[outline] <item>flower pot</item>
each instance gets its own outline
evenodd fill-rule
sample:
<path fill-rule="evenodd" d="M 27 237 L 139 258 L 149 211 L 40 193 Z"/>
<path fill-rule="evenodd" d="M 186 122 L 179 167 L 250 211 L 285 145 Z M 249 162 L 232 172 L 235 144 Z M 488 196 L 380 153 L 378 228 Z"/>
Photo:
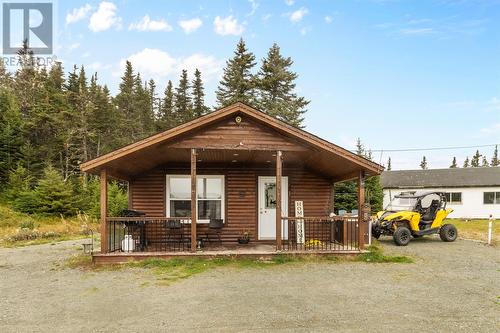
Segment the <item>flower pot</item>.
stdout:
<path fill-rule="evenodd" d="M 249 239 L 247 238 L 238 238 L 238 243 L 241 244 L 247 244 L 249 243 Z"/>

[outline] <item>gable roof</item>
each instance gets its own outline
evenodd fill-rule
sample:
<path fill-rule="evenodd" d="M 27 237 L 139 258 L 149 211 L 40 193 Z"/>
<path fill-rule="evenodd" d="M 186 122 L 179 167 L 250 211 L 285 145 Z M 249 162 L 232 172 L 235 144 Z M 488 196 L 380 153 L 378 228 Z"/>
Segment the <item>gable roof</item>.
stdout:
<path fill-rule="evenodd" d="M 244 115 L 284 135 L 305 145 L 316 148 L 322 151 L 326 154 L 331 154 L 355 164 L 360 170 L 364 170 L 369 175 L 379 174 L 384 168 L 378 164 L 327 141 L 320 138 L 304 130 L 296 128 L 251 107 L 245 104 L 239 102 L 234 104 L 220 109 L 186 123 L 131 144 L 94 159 L 81 164 L 82 171 L 96 174 L 108 164 L 154 146 L 183 137 L 233 115 Z M 124 175 L 109 173 L 117 178 L 125 179 Z"/>
<path fill-rule="evenodd" d="M 452 187 L 477 187 L 500 186 L 500 167 L 480 167 L 478 168 L 450 168 L 444 169 L 414 170 L 384 171 L 381 175 L 380 181 L 383 188 L 429 188 Z"/>

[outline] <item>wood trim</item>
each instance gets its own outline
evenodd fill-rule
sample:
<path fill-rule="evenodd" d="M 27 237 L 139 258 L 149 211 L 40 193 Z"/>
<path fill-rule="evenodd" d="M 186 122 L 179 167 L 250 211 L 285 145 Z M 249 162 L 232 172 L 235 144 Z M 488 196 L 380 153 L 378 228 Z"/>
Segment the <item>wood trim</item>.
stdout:
<path fill-rule="evenodd" d="M 197 209 L 196 190 L 197 186 L 196 171 L 196 149 L 192 148 L 191 151 L 191 251 L 196 253 L 197 242 L 196 244 L 197 236 L 196 232 L 197 222 Z"/>
<path fill-rule="evenodd" d="M 240 102 L 234 104 L 211 113 L 184 124 L 178 126 L 172 129 L 152 136 L 109 153 L 101 156 L 97 158 L 81 164 L 80 169 L 85 172 L 94 169 L 111 161 L 147 147 L 178 136 L 193 130 L 214 122 L 234 113 L 239 112 L 243 113 L 279 131 L 309 144 L 340 156 L 366 169 L 374 174 L 378 174 L 383 170 L 382 166 L 332 143 L 329 142 L 301 129 L 298 129 Z"/>
<path fill-rule="evenodd" d="M 364 213 L 365 195 L 365 175 L 364 171 L 360 171 L 358 175 L 358 231 L 358 244 L 360 250 L 364 248 L 364 221 L 363 217 Z"/>
<path fill-rule="evenodd" d="M 108 186 L 107 179 L 107 169 L 103 168 L 100 173 L 100 218 L 101 240 L 101 253 L 105 253 L 108 252 L 108 226 L 106 218 L 107 218 L 108 204 L 108 199 L 107 190 Z"/>
<path fill-rule="evenodd" d="M 276 246 L 277 250 L 282 250 L 282 237 L 281 233 L 282 229 L 281 227 L 282 223 L 282 152 L 277 150 L 276 157 Z"/>

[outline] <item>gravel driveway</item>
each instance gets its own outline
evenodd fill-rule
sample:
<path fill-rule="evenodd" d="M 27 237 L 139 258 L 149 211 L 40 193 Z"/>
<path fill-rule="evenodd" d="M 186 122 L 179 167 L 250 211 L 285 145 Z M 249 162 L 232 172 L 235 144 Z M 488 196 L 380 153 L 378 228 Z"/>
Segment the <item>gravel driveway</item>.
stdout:
<path fill-rule="evenodd" d="M 142 332 L 199 330 L 206 331 L 299 331 L 385 332 L 396 330 L 439 332 L 498 332 L 500 328 L 500 249 L 486 246 L 480 243 L 460 240 L 447 244 L 435 238 L 417 239 L 404 248 L 392 246 L 391 239 L 381 241 L 386 253 L 410 255 L 416 259 L 415 264 L 377 264 L 350 262 L 293 264 L 266 268 L 242 269 L 223 267 L 165 286 L 158 285 L 156 276 L 149 271 L 129 268 L 115 271 L 88 272 L 60 267 L 64 259 L 76 252 L 80 241 L 75 241 L 13 249 L 0 249 L 0 332 L 41 331 L 45 332 L 134 331 Z"/>

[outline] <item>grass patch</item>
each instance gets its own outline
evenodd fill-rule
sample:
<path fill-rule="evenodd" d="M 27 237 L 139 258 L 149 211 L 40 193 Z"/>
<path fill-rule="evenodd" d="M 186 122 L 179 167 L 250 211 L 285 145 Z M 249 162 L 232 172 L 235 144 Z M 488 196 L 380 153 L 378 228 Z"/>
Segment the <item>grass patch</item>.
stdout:
<path fill-rule="evenodd" d="M 459 219 L 446 219 L 445 222 L 446 223 L 454 224 L 458 230 L 458 236 L 462 238 L 471 239 L 487 242 L 488 232 L 488 220 L 486 219 L 469 220 Z M 500 220 L 496 220 L 493 224 L 492 235 L 492 244 L 496 245 L 500 244 Z"/>
<path fill-rule="evenodd" d="M 374 245 L 372 245 L 367 248 L 368 252 L 360 255 L 356 257 L 356 261 L 366 262 L 373 263 L 412 263 L 415 261 L 411 258 L 406 256 L 398 256 L 384 255 L 382 249 Z"/>
<path fill-rule="evenodd" d="M 75 217 L 68 218 L 62 217 L 51 217 L 30 215 L 17 212 L 13 210 L 8 206 L 4 204 L 0 204 L 0 247 L 14 247 L 43 244 L 89 237 L 88 236 L 89 229 L 98 230 L 98 221 L 90 218 L 86 215 L 79 215 Z"/>

